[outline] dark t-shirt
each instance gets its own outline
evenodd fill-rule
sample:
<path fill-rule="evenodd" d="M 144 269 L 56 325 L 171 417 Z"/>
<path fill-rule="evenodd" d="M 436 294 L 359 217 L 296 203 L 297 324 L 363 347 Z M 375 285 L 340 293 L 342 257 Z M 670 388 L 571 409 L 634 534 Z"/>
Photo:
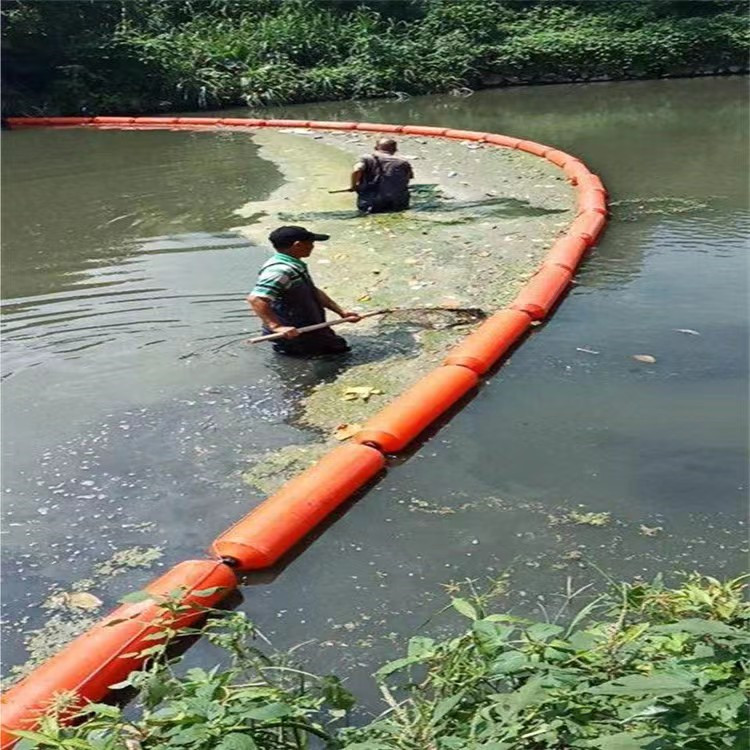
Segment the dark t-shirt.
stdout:
<path fill-rule="evenodd" d="M 364 167 L 364 172 L 360 185 L 359 192 L 362 197 L 368 196 L 375 202 L 381 202 L 396 206 L 403 205 L 408 207 L 409 199 L 408 185 L 413 176 L 413 171 L 409 161 L 398 156 L 378 152 L 377 154 L 366 155 L 361 158 L 360 162 Z"/>

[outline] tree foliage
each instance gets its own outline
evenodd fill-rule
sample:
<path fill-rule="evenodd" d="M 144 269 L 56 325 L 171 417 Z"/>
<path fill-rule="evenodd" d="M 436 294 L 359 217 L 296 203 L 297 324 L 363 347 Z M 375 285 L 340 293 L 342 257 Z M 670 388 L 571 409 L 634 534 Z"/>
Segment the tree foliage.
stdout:
<path fill-rule="evenodd" d="M 3 65 L 5 113 L 64 113 L 194 109 L 246 103 L 252 105 L 449 91 L 461 87 L 479 87 L 491 74 L 495 83 L 662 76 L 745 69 L 748 49 L 748 27 L 745 4 L 734 0 L 592 0 L 372 0 L 360 3 L 341 0 L 73 0 L 60 3 L 41 0 L 10 0 L 3 5 Z"/>

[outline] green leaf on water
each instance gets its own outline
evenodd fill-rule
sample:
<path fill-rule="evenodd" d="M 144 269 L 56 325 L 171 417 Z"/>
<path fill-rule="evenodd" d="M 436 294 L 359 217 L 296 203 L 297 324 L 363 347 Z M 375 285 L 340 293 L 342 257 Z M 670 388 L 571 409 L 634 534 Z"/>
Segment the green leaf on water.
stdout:
<path fill-rule="evenodd" d="M 421 661 L 421 657 L 412 656 L 408 656 L 389 662 L 376 671 L 375 675 L 379 677 L 385 677 L 407 666 L 417 663 Z"/>
<path fill-rule="evenodd" d="M 479 620 L 479 615 L 475 607 L 468 600 L 461 598 L 453 598 L 451 602 L 452 605 L 459 613 L 472 620 Z"/>
<path fill-rule="evenodd" d="M 233 732 L 223 737 L 220 743 L 216 746 L 216 750 L 257 750 L 257 745 L 254 740 L 250 735 L 242 733 Z"/>
<path fill-rule="evenodd" d="M 560 634 L 563 630 L 563 628 L 557 625 L 545 623 L 537 623 L 527 628 L 525 632 L 528 638 L 534 641 L 545 641 L 554 636 Z"/>
<path fill-rule="evenodd" d="M 734 628 L 724 623 L 714 620 L 708 620 L 697 618 L 688 618 L 668 625 L 660 626 L 653 628 L 651 632 L 658 633 L 687 632 L 693 635 L 705 635 L 719 637 L 725 637 L 750 642 L 750 635 L 738 628 Z"/>
<path fill-rule="evenodd" d="M 140 591 L 136 591 L 125 595 L 118 600 L 121 603 L 137 603 L 142 602 L 148 600 L 152 598 L 152 594 L 146 591 L 142 590 Z"/>
<path fill-rule="evenodd" d="M 698 714 L 701 716 L 707 715 L 716 716 L 725 711 L 734 715 L 739 708 L 745 704 L 746 696 L 743 690 L 724 687 L 707 694 L 701 703 L 698 709 Z"/>
<path fill-rule="evenodd" d="M 423 657 L 432 653 L 434 648 L 435 641 L 431 638 L 420 636 L 414 636 L 409 641 L 407 651 L 407 656 L 412 657 Z"/>
<path fill-rule="evenodd" d="M 502 647 L 515 629 L 515 627 L 484 619 L 473 622 L 472 630 L 478 646 L 483 653 L 491 655 Z"/>
<path fill-rule="evenodd" d="M 432 717 L 430 721 L 430 725 L 435 726 L 454 708 L 460 703 L 463 698 L 465 691 L 461 690 L 455 695 L 446 698 L 442 700 L 435 706 Z"/>
<path fill-rule="evenodd" d="M 620 733 L 604 736 L 591 741 L 589 747 L 599 750 L 643 750 L 649 746 L 652 742 L 659 738 L 654 736 L 642 737 L 634 737 L 631 732 L 620 732 Z"/>
<path fill-rule="evenodd" d="M 192 595 L 203 598 L 208 597 L 225 588 L 225 587 L 216 586 L 204 589 L 196 590 L 192 591 Z"/>
<path fill-rule="evenodd" d="M 501 654 L 491 663 L 491 672 L 494 674 L 511 674 L 527 667 L 529 663 L 528 657 L 523 653 L 516 651 L 510 651 Z"/>
<path fill-rule="evenodd" d="M 696 685 L 692 682 L 685 679 L 665 674 L 654 674 L 652 675 L 631 675 L 617 679 L 589 689 L 592 694 L 607 695 L 635 696 L 648 695 L 660 695 L 664 696 L 696 689 Z"/>
<path fill-rule="evenodd" d="M 257 721 L 265 721 L 278 719 L 293 713 L 293 708 L 289 705 L 284 703 L 276 702 L 250 710 L 245 713 L 245 718 Z"/>

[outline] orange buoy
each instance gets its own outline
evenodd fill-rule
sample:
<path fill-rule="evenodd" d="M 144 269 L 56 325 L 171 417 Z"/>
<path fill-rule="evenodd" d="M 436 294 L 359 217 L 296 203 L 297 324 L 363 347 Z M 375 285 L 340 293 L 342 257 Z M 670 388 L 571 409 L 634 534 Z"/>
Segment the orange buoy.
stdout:
<path fill-rule="evenodd" d="M 318 129 L 341 130 L 354 130 L 357 124 L 358 123 L 352 122 L 320 121 L 309 121 L 309 127 Z"/>
<path fill-rule="evenodd" d="M 545 153 L 544 158 L 559 167 L 564 167 L 566 163 L 572 160 L 578 161 L 575 157 L 562 151 L 555 149 L 551 149 Z"/>
<path fill-rule="evenodd" d="M 600 177 L 593 173 L 589 172 L 581 178 L 580 187 L 587 187 L 585 188 L 601 191 L 606 196 L 609 194 Z"/>
<path fill-rule="evenodd" d="M 517 149 L 537 156 L 544 157 L 553 148 L 533 141 L 523 140 L 516 145 Z"/>
<path fill-rule="evenodd" d="M 574 185 L 579 184 L 579 181 L 584 180 L 592 174 L 586 165 L 578 159 L 574 158 L 565 163 L 563 170 L 569 181 Z"/>
<path fill-rule="evenodd" d="M 504 310 L 495 314 L 482 323 L 477 329 L 450 351 L 444 361 L 444 365 L 456 365 L 469 368 L 478 374 L 484 374 L 517 341 L 530 326 L 532 320 L 527 313 L 515 310 Z"/>
<path fill-rule="evenodd" d="M 447 128 L 415 125 L 404 125 L 401 132 L 408 135 L 437 136 L 435 137 L 443 136 L 446 132 Z"/>
<path fill-rule="evenodd" d="M 186 117 L 178 117 L 175 124 L 184 125 L 214 126 L 221 122 L 221 118 Z"/>
<path fill-rule="evenodd" d="M 41 127 L 48 126 L 50 118 L 46 117 L 9 117 L 5 119 L 6 124 L 12 128 L 16 127 L 20 128 L 25 127 Z"/>
<path fill-rule="evenodd" d="M 494 145 L 512 148 L 517 148 L 521 141 L 520 139 L 498 134 L 488 134 L 486 138 L 486 142 Z"/>
<path fill-rule="evenodd" d="M 377 123 L 357 123 L 355 129 L 359 131 L 370 132 L 399 133 L 403 131 L 404 126 L 391 124 Z"/>
<path fill-rule="evenodd" d="M 608 213 L 606 198 L 603 192 L 597 189 L 584 187 L 579 184 L 580 191 L 578 197 L 577 206 L 579 215 L 586 212 L 596 212 L 605 215 Z"/>
<path fill-rule="evenodd" d="M 309 121 L 305 120 L 275 119 L 269 119 L 265 121 L 265 125 L 269 127 L 292 128 L 309 128 Z"/>
<path fill-rule="evenodd" d="M 449 129 L 444 132 L 444 137 L 460 140 L 483 141 L 487 138 L 488 134 L 484 132 L 460 130 Z"/>
<path fill-rule="evenodd" d="M 433 370 L 421 379 L 414 385 L 366 422 L 361 431 L 352 438 L 358 443 L 375 445 L 384 452 L 391 453 L 399 451 L 415 438 L 428 426 L 478 383 L 477 373 L 466 367 L 451 365 L 444 365 Z"/>
<path fill-rule="evenodd" d="M 533 320 L 539 320 L 545 318 L 556 302 L 568 287 L 572 277 L 571 272 L 559 265 L 549 265 L 545 263 L 529 281 L 510 305 L 511 309 L 520 310 L 528 314 Z"/>
<path fill-rule="evenodd" d="M 135 117 L 131 123 L 135 125 L 171 125 L 179 122 L 179 118 L 175 117 Z"/>
<path fill-rule="evenodd" d="M 573 236 L 567 235 L 558 239 L 546 255 L 544 261 L 544 265 L 559 265 L 573 272 L 577 267 L 588 246 L 587 241 L 581 236 Z"/>
<path fill-rule="evenodd" d="M 235 573 L 226 565 L 216 560 L 183 561 L 147 586 L 145 590 L 155 598 L 122 605 L 35 670 L 20 682 L 5 692 L 0 700 L 2 711 L 2 750 L 11 747 L 17 740 L 11 731 L 33 728 L 57 694 L 72 693 L 79 697 L 70 713 L 90 701 L 99 701 L 109 692 L 110 686 L 121 681 L 133 670 L 139 667 L 147 657 L 139 655 L 141 651 L 160 642 L 152 636 L 166 627 L 181 628 L 193 623 L 203 615 L 205 607 L 213 606 L 236 587 Z M 158 603 L 166 597 L 173 598 L 185 608 L 179 612 L 170 611 Z"/>
<path fill-rule="evenodd" d="M 122 124 L 131 124 L 136 119 L 133 117 L 101 116 L 97 116 L 93 118 L 92 124 L 98 125 L 103 124 L 117 125 Z"/>
<path fill-rule="evenodd" d="M 386 460 L 381 452 L 369 446 L 352 443 L 337 447 L 313 466 L 281 487 L 274 495 L 263 502 L 213 542 L 211 551 L 225 560 L 229 560 L 241 570 L 261 569 L 272 565 L 345 500 L 383 469 Z"/>
<path fill-rule="evenodd" d="M 250 127 L 254 128 L 264 126 L 267 120 L 246 118 L 219 118 L 216 124 L 228 127 Z"/>
<path fill-rule="evenodd" d="M 581 237 L 586 241 L 588 246 L 594 243 L 606 224 L 606 217 L 599 212 L 587 211 L 577 216 L 565 236 L 577 237 Z"/>

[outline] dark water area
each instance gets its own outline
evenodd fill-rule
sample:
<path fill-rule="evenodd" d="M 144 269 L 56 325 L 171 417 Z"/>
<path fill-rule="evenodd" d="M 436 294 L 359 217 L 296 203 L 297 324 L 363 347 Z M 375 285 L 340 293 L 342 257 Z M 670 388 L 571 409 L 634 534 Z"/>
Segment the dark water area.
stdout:
<path fill-rule="evenodd" d="M 601 174 L 611 193 L 613 215 L 605 236 L 576 276 L 577 283 L 551 320 L 535 330 L 464 406 L 276 569 L 245 577 L 239 604 L 280 650 L 313 639 L 296 653 L 312 671 L 339 671 L 371 709 L 378 699 L 367 676 L 412 634 L 448 632 L 451 618 L 435 617 L 453 583 L 473 579 L 481 583 L 509 571 L 509 589 L 500 606 L 540 616 L 555 609 L 569 577 L 575 586 L 602 581 L 589 562 L 618 579 L 694 570 L 717 576 L 737 575 L 746 569 L 748 417 L 748 120 L 745 78 L 534 87 L 481 92 L 467 98 L 427 97 L 404 101 L 321 104 L 275 109 L 270 115 L 429 124 L 521 135 L 576 153 Z M 294 425 L 294 402 L 306 388 L 331 375 L 329 364 L 278 361 L 268 351 L 231 344 L 254 328 L 242 300 L 267 249 L 254 247 L 228 229 L 240 223 L 232 210 L 273 190 L 281 178 L 245 135 L 154 132 L 4 132 L 3 209 L 3 585 L 5 667 L 24 661 L 21 632 L 45 622 L 39 605 L 52 584 L 68 587 L 116 549 L 133 545 L 164 546 L 163 565 L 201 555 L 213 537 L 263 498 L 240 478 L 255 452 L 315 438 Z M 108 605 L 154 576 L 154 571 L 137 570 L 94 592 Z M 608 526 L 594 527 L 564 522 L 575 511 L 610 514 Z M 190 661 L 209 661 L 213 655 L 203 643 L 190 651 Z M 637 362 L 636 354 L 652 355 L 656 363 Z"/>

